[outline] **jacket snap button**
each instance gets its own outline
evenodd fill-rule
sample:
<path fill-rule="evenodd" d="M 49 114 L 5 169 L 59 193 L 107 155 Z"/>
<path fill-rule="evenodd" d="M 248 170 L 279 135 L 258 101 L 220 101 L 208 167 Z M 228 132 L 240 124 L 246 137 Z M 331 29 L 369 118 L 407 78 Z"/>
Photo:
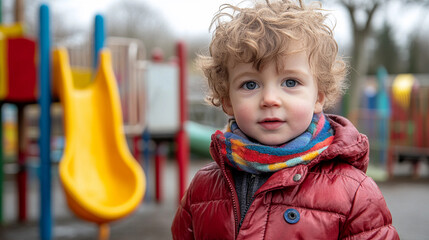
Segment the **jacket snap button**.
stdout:
<path fill-rule="evenodd" d="M 297 223 L 300 219 L 300 215 L 298 211 L 295 209 L 294 209 L 290 208 L 292 209 L 287 209 L 284 214 L 284 218 L 289 224 L 293 224 Z"/>
<path fill-rule="evenodd" d="M 297 182 L 301 180 L 300 179 L 302 178 L 302 175 L 300 174 L 295 174 L 293 177 L 293 181 Z"/>

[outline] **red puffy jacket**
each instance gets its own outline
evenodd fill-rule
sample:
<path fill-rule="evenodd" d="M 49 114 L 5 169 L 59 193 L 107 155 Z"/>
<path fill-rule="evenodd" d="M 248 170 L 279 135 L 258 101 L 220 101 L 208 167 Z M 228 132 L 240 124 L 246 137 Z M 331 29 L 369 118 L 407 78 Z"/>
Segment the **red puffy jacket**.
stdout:
<path fill-rule="evenodd" d="M 257 191 L 253 202 L 249 208 L 239 231 L 238 227 L 240 216 L 237 196 L 235 189 L 233 177 L 229 168 L 225 166 L 225 160 L 216 151 L 216 146 L 211 145 L 211 154 L 216 162 L 201 169 L 194 177 L 177 211 L 172 227 L 173 239 L 268 239 L 272 240 L 285 239 L 394 239 L 399 239 L 398 234 L 392 224 L 392 218 L 381 192 L 373 180 L 365 175 L 369 160 L 368 155 L 369 147 L 367 137 L 359 133 L 349 121 L 339 116 L 329 115 L 329 120 L 335 132 L 335 138 L 332 144 L 322 154 L 307 165 L 299 165 L 281 170 L 273 174 Z"/>

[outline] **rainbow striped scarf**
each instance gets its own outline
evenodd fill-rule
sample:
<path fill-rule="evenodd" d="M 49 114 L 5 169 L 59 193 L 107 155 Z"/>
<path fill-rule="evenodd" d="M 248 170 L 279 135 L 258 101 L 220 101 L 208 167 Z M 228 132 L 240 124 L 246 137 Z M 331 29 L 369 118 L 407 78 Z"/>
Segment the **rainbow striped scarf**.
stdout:
<path fill-rule="evenodd" d="M 334 138 L 332 129 L 324 114 L 315 114 L 309 127 L 304 133 L 290 141 L 280 146 L 269 146 L 250 141 L 241 131 L 234 120 L 229 121 L 227 132 L 216 131 L 213 135 L 212 140 L 220 149 L 220 153 L 226 156 L 227 162 L 229 165 L 239 170 L 255 174 L 266 172 L 275 172 L 281 169 L 294 166 L 300 164 L 308 164 L 325 150 L 332 142 Z"/>

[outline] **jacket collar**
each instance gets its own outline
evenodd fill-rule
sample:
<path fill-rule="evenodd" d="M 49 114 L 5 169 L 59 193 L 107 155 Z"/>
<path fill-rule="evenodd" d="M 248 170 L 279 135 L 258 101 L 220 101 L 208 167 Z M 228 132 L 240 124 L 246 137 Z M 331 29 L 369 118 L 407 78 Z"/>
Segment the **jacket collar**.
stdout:
<path fill-rule="evenodd" d="M 328 149 L 321 154 L 318 159 L 309 165 L 316 164 L 321 161 L 330 160 L 336 158 L 351 165 L 364 172 L 366 172 L 369 162 L 369 144 L 367 136 L 359 132 L 350 121 L 343 117 L 335 115 L 327 115 L 331 125 L 335 133 L 335 137 Z"/>

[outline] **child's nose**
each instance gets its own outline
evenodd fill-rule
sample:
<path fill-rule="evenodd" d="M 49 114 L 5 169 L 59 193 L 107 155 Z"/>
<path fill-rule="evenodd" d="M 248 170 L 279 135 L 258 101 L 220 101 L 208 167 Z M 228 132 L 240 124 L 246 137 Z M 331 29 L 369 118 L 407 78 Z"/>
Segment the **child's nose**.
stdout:
<path fill-rule="evenodd" d="M 279 94 L 277 90 L 275 89 L 264 89 L 262 96 L 261 107 L 276 107 L 280 106 L 281 103 Z"/>

